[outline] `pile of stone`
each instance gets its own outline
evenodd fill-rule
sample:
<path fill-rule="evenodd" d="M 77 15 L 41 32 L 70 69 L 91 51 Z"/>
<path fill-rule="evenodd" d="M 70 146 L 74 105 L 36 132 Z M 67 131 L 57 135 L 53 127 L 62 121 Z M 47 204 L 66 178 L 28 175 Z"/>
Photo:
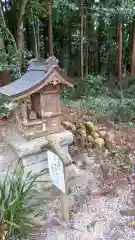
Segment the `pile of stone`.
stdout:
<path fill-rule="evenodd" d="M 78 144 L 79 145 L 83 148 L 90 149 L 96 148 L 97 149 L 103 149 L 101 148 L 111 149 L 113 146 L 113 140 L 114 136 L 103 129 L 94 124 L 93 122 L 89 121 L 78 120 L 76 121 L 71 122 L 67 121 L 62 121 L 62 123 L 63 127 L 67 130 L 69 130 L 73 133 L 74 137 L 74 144 Z"/>

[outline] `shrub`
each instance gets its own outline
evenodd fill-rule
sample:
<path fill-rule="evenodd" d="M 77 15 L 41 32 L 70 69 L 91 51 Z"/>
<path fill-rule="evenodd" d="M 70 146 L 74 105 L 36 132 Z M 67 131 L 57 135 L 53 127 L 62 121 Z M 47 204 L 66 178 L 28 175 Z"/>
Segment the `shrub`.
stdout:
<path fill-rule="evenodd" d="M 88 94 L 94 96 L 98 94 L 99 94 L 99 91 L 101 94 L 101 90 L 103 83 L 104 78 L 100 76 L 88 75 L 84 78 L 82 85 L 83 83 L 85 90 L 84 94 L 86 95 Z"/>
<path fill-rule="evenodd" d="M 87 108 L 92 112 L 98 117 L 106 117 L 110 119 L 110 120 L 119 121 L 128 121 L 131 115 L 135 115 L 135 101 L 134 97 L 135 87 L 134 80 L 135 82 L 135 77 L 133 76 L 128 77 L 122 79 L 122 85 L 121 87 L 117 85 L 115 79 L 112 80 L 112 82 L 109 82 L 100 76 L 97 76 L 89 75 L 85 77 L 83 81 L 79 81 L 76 85 L 76 87 L 72 90 L 64 90 L 63 92 L 62 99 L 66 105 L 68 105 L 73 106 L 72 105 L 80 107 Z"/>
<path fill-rule="evenodd" d="M 0 96 L 0 116 L 3 116 L 8 115 L 9 111 L 8 105 L 7 105 L 9 102 L 6 98 L 1 95 Z"/>
<path fill-rule="evenodd" d="M 102 96 L 100 97 L 88 97 L 86 101 L 86 99 L 83 100 L 83 104 L 82 106 L 87 108 L 94 114 L 99 118 L 101 117 L 105 117 L 114 121 L 128 121 L 131 115 L 135 115 L 135 100 L 133 99 L 128 98 L 124 98 L 122 102 L 120 98 L 115 99 L 108 96 Z"/>
<path fill-rule="evenodd" d="M 78 81 L 78 82 L 74 84 L 74 88 L 72 89 L 64 89 L 61 94 L 62 100 L 69 100 L 67 99 L 73 100 L 77 100 L 85 96 L 90 95 L 94 96 L 100 93 L 101 95 L 101 89 L 102 83 L 104 80 L 105 79 L 100 76 L 88 75 L 83 79 L 85 80 L 81 81 Z M 102 88 L 102 91 L 106 90 L 104 89 L 106 88 Z"/>
<path fill-rule="evenodd" d="M 4 229 L 6 225 L 7 236 L 6 234 L 6 239 L 13 239 L 13 236 L 22 237 L 26 237 L 32 229 L 34 225 L 33 224 L 33 216 L 35 209 L 35 205 L 32 205 L 32 204 L 31 200 L 36 197 L 35 182 L 38 176 L 33 176 L 30 171 L 27 175 L 24 171 L 24 167 L 20 164 L 18 164 L 8 171 L 6 176 L 3 182 L 0 183 L 0 207 L 1 205 L 0 211 L 1 215 L 0 216 L 0 229 Z"/>

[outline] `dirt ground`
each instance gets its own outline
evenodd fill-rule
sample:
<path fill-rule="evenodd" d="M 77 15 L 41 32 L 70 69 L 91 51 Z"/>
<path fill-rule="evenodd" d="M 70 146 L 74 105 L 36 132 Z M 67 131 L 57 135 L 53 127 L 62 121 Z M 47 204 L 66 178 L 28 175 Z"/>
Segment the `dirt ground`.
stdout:
<path fill-rule="evenodd" d="M 70 220 L 67 222 L 62 221 L 60 217 L 60 203 L 58 199 L 48 203 L 48 214 L 43 216 L 44 222 L 44 226 L 39 233 L 31 238 L 31 240 L 37 239 L 42 240 L 50 240 L 54 239 L 65 240 L 71 239 L 76 240 L 98 240 L 102 239 L 107 240 L 131 240 L 135 238 L 134 216 L 122 216 L 120 212 L 123 209 L 129 209 L 134 206 L 131 199 L 132 197 L 130 187 L 127 182 L 127 166 L 129 163 L 129 153 L 134 155 L 135 145 L 135 126 L 133 125 L 130 129 L 122 125 L 115 125 L 111 122 L 97 122 L 90 113 L 83 109 L 79 111 L 75 109 L 63 107 L 63 115 L 65 120 L 71 120 L 75 114 L 78 119 L 85 115 L 88 115 L 90 119 L 96 123 L 101 125 L 115 133 L 115 145 L 120 151 L 118 153 L 107 156 L 104 155 L 103 151 L 98 152 L 93 150 L 87 159 L 88 165 L 83 167 L 86 178 L 79 181 L 70 189 L 69 201 L 70 203 Z M 100 166 L 100 162 L 107 162 L 110 166 L 109 176 L 105 179 L 101 177 Z M 78 161 L 82 159 L 82 153 L 79 149 L 72 147 L 71 152 L 72 158 Z"/>
<path fill-rule="evenodd" d="M 88 114 L 90 119 L 91 119 L 98 124 L 104 125 L 108 129 L 113 130 L 116 134 L 115 142 L 120 151 L 121 152 L 105 156 L 104 151 L 94 151 L 92 150 L 89 156 L 85 153 L 85 158 L 87 158 L 87 165 L 81 166 L 85 174 L 81 180 L 76 181 L 75 185 L 69 188 L 70 219 L 66 222 L 61 219 L 60 212 L 61 207 L 59 199 L 52 200 L 41 206 L 41 216 L 43 225 L 41 229 L 31 235 L 29 239 L 32 240 L 83 240 L 135 240 L 135 226 L 134 224 L 135 216 L 124 216 L 119 212 L 123 209 L 134 207 L 131 198 L 132 197 L 130 187 L 127 182 L 127 174 L 126 167 L 129 163 L 129 159 L 128 155 L 130 154 L 134 155 L 135 145 L 135 128 L 134 124 L 129 130 L 127 127 L 117 126 L 109 122 L 98 122 L 85 110 L 81 110 L 78 114 L 77 110 L 78 117 L 81 117 L 81 115 Z M 0 148 L 0 167 L 2 166 L 4 171 L 7 167 L 5 161 L 5 147 L 1 139 Z M 82 160 L 82 152 L 72 146 L 70 150 L 74 161 Z M 73 116 L 75 109 L 63 108 L 63 113 L 66 119 Z M 102 173 L 100 163 L 105 162 L 110 166 L 106 176 L 104 177 Z"/>
<path fill-rule="evenodd" d="M 51 201 L 48 204 L 48 213 L 43 216 L 44 225 L 40 232 L 29 239 L 32 240 L 36 239 L 43 240 L 47 240 L 58 239 L 62 240 L 71 239 L 82 240 L 80 239 L 89 240 L 98 240 L 102 239 L 107 240 L 130 240 L 135 239 L 135 232 L 134 227 L 132 224 L 134 217 L 129 217 L 121 216 L 120 211 L 122 209 L 131 206 L 129 189 L 126 184 L 126 180 L 123 174 L 119 174 L 119 178 L 115 189 L 109 193 L 104 194 L 94 194 L 100 192 L 101 188 L 99 187 L 99 183 L 98 179 L 93 171 L 92 164 L 94 167 L 94 163 L 91 159 L 91 165 L 89 170 L 87 166 L 86 175 L 86 179 L 84 179 L 80 182 L 77 182 L 75 186 L 72 187 L 70 197 L 69 195 L 70 209 L 70 220 L 67 222 L 62 221 L 60 217 L 60 205 L 59 200 Z M 108 180 L 104 185 L 103 189 L 107 189 L 108 185 Z M 110 180 L 110 187 L 114 185 L 114 181 Z"/>

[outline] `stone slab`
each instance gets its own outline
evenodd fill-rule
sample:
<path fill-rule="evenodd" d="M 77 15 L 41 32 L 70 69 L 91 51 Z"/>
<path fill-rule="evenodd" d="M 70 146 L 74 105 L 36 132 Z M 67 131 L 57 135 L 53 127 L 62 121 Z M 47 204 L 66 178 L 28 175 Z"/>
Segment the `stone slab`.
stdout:
<path fill-rule="evenodd" d="M 39 173 L 43 170 L 45 170 L 46 169 L 48 164 L 47 164 L 46 160 L 45 162 L 35 163 L 37 164 L 31 165 L 25 168 L 27 170 L 25 171 L 32 172 L 34 174 Z"/>
<path fill-rule="evenodd" d="M 23 165 L 27 167 L 33 165 L 40 163 L 45 162 L 43 163 L 45 168 L 48 168 L 47 155 L 48 154 L 44 151 L 45 152 L 37 153 L 36 154 L 29 156 L 31 155 L 23 157 L 22 159 Z"/>
<path fill-rule="evenodd" d="M 48 142 L 45 138 L 45 137 L 40 138 L 29 141 L 26 139 L 20 134 L 15 130 L 13 129 L 3 129 L 2 133 L 1 134 L 5 143 L 10 146 L 15 151 L 19 158 L 22 158 L 24 156 L 31 155 L 37 153 L 41 151 L 41 146 L 47 144 Z"/>
<path fill-rule="evenodd" d="M 48 141 L 46 137 L 40 137 L 35 139 L 29 140 L 26 139 L 14 129 L 9 127 L 8 129 L 6 128 L 4 129 L 3 127 L 3 130 L 1 134 L 6 144 L 10 145 L 15 152 L 18 156 L 20 158 L 24 157 L 24 156 L 36 154 L 36 153 L 41 152 L 42 145 L 43 146 L 44 146 L 48 144 Z M 64 132 L 54 134 L 56 139 L 58 139 L 60 143 L 61 146 L 67 145 L 67 146 L 71 144 L 73 141 L 73 137 L 72 133 L 68 131 L 64 131 Z"/>

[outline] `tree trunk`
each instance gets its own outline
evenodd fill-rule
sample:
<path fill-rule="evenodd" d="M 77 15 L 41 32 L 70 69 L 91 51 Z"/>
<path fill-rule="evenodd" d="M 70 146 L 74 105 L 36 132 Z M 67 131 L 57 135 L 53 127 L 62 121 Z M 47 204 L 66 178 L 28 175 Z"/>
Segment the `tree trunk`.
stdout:
<path fill-rule="evenodd" d="M 1 0 L 0 2 L 0 25 L 4 33 L 5 32 L 9 37 L 9 42 L 13 45 L 13 49 L 15 53 L 17 49 L 17 48 L 15 40 L 12 34 L 9 30 L 6 24 L 3 12 L 2 7 Z"/>
<path fill-rule="evenodd" d="M 50 0 L 48 1 L 48 5 L 49 19 L 48 33 L 49 43 L 49 55 L 52 56 L 54 55 L 53 48 L 53 40 L 52 25 L 52 0 Z"/>
<path fill-rule="evenodd" d="M 4 43 L 3 38 L 0 37 L 0 50 L 4 49 Z"/>
<path fill-rule="evenodd" d="M 2 8 L 2 4 L 0 0 L 0 22 L 4 25 L 6 25 L 4 16 Z"/>
<path fill-rule="evenodd" d="M 37 60 L 39 58 L 38 49 L 38 43 L 36 31 L 36 23 L 34 20 L 32 25 L 33 27 L 34 42 L 35 48 L 35 54 Z"/>
<path fill-rule="evenodd" d="M 6 25 L 5 20 L 3 13 L 1 1 L 0 3 L 0 22 L 4 25 Z M 4 49 L 4 42 L 2 37 L 0 37 L 0 50 L 3 49 Z"/>
<path fill-rule="evenodd" d="M 116 69 L 117 73 L 117 79 L 119 84 L 121 80 L 122 66 L 122 31 L 123 27 L 121 19 L 119 23 L 118 35 L 117 42 L 118 40 L 117 45 L 117 65 Z"/>
<path fill-rule="evenodd" d="M 28 18 L 25 22 L 25 29 L 26 27 L 25 35 L 26 43 L 28 44 L 26 44 L 28 51 L 32 51 L 33 49 L 32 50 L 33 42 L 32 44 L 33 40 L 31 43 L 31 31 L 30 26 Z"/>
<path fill-rule="evenodd" d="M 67 76 L 68 72 L 68 65 L 69 59 L 68 46 L 65 50 L 65 55 L 64 56 L 65 62 L 64 60 L 65 64 L 65 68 L 64 66 L 65 70 L 65 73 Z"/>
<path fill-rule="evenodd" d="M 37 29 L 37 40 L 38 54 L 38 58 L 40 58 L 40 27 L 39 20 L 37 20 L 37 25 L 36 23 Z"/>
<path fill-rule="evenodd" d="M 88 75 L 89 71 L 88 62 L 89 64 L 89 54 L 88 50 L 89 46 L 88 45 L 88 40 L 86 43 L 86 63 L 85 61 L 86 66 L 84 67 L 86 67 L 86 71 L 85 74 Z"/>
<path fill-rule="evenodd" d="M 7 46 L 9 43 L 12 48 L 12 50 L 15 54 L 17 52 L 17 48 L 16 43 L 14 37 L 8 28 L 6 24 L 2 8 L 1 0 L 0 2 L 0 26 L 3 33 L 7 36 L 6 39 L 7 41 L 8 39 L 8 43 Z M 3 71 L 5 72 L 1 72 L 1 79 L 3 79 L 2 85 L 5 85 L 9 83 L 10 80 L 11 82 L 11 74 L 9 72 Z M 0 39 L 1 41 L 1 49 L 4 49 L 8 51 L 6 48 L 6 45 L 4 41 L 2 40 L 4 39 Z M 20 69 L 18 69 L 18 73 L 20 73 Z"/>
<path fill-rule="evenodd" d="M 131 74 L 135 74 L 135 20 L 134 18 L 133 26 L 132 39 L 132 49 L 131 62 Z"/>
<path fill-rule="evenodd" d="M 23 48 L 23 44 L 24 38 L 23 33 L 24 17 L 26 5 L 28 0 L 20 0 L 19 5 L 19 15 L 18 19 L 17 32 L 16 42 L 18 50 L 22 50 Z"/>
<path fill-rule="evenodd" d="M 84 68 L 84 63 L 83 48 L 83 44 L 84 30 L 84 13 L 83 4 L 83 0 L 81 0 L 81 80 L 83 80 L 84 73 L 83 66 Z"/>
<path fill-rule="evenodd" d="M 48 48 L 49 50 L 48 43 L 48 19 L 45 19 L 47 20 L 43 23 L 42 21 L 43 29 L 43 35 L 44 43 L 43 47 L 44 49 L 44 53 L 43 57 L 46 59 L 48 55 Z"/>
<path fill-rule="evenodd" d="M 65 68 L 65 61 L 64 57 L 65 53 L 64 55 L 65 51 L 64 46 L 64 40 L 62 37 L 59 42 L 60 44 L 60 54 L 59 52 L 60 58 L 59 56 L 60 66 L 61 68 Z"/>
<path fill-rule="evenodd" d="M 70 69 L 71 65 L 72 53 L 72 30 L 69 26 L 68 29 L 68 41 L 69 43 L 67 47 L 68 47 L 67 53 L 68 51 L 68 62 L 67 71 L 67 75 L 72 76 L 72 73 Z"/>
<path fill-rule="evenodd" d="M 108 31 L 108 52 L 107 67 L 107 72 L 108 80 L 111 80 L 112 70 L 112 65 L 113 67 L 112 62 L 112 51 L 111 46 L 112 48 L 111 44 L 112 36 L 112 32 L 109 28 Z"/>
<path fill-rule="evenodd" d="M 85 75 L 89 74 L 88 73 L 88 51 L 89 47 L 88 38 L 88 21 L 87 23 L 88 20 L 86 16 L 85 27 L 85 39 L 86 37 L 85 42 L 86 40 L 85 49 Z"/>
<path fill-rule="evenodd" d="M 96 66 L 96 70 L 97 74 L 100 74 L 101 68 L 101 53 L 102 39 L 102 34 L 103 36 L 102 31 L 102 19 L 100 15 L 99 17 L 99 21 L 97 31 L 97 59 L 96 63 L 97 61 Z M 101 6 L 100 7 L 101 9 Z"/>

